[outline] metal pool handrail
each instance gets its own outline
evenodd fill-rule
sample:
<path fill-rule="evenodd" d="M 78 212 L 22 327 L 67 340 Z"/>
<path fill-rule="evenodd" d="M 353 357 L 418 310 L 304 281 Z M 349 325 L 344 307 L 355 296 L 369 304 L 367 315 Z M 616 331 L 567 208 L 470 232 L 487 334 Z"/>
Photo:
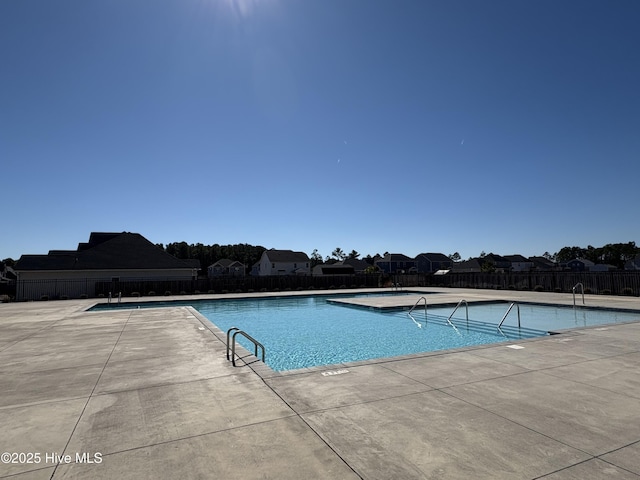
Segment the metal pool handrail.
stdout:
<path fill-rule="evenodd" d="M 581 287 L 582 299 L 582 304 L 585 305 L 584 294 L 584 286 L 582 283 L 578 283 L 572 288 L 573 296 L 573 303 L 574 309 L 576 305 L 575 296 L 576 292 L 576 288 L 579 286 Z"/>
<path fill-rule="evenodd" d="M 426 320 L 427 312 L 427 301 L 425 297 L 423 296 L 421 296 L 411 308 L 408 313 L 410 315 L 420 302 L 422 300 L 424 300 L 425 310 L 425 318 Z"/>
<path fill-rule="evenodd" d="M 468 303 L 465 299 L 461 299 L 458 303 L 452 312 L 447 319 L 447 322 L 453 326 L 453 323 L 450 321 L 453 316 L 459 307 L 464 303 L 466 308 L 466 317 L 467 323 L 469 319 L 468 312 Z"/>
<path fill-rule="evenodd" d="M 108 299 L 107 303 L 110 304 L 111 304 L 112 297 L 112 293 L 110 291 L 108 294 Z M 118 294 L 118 304 L 122 303 L 121 302 L 122 297 L 122 293 L 120 291 Z"/>
<path fill-rule="evenodd" d="M 520 317 L 520 312 L 519 305 L 517 302 L 513 302 L 509 307 L 504 315 L 497 328 L 500 329 L 500 328 L 507 317 L 514 306 L 514 304 L 517 308 L 518 322 L 518 328 L 522 327 L 521 326 Z"/>
<path fill-rule="evenodd" d="M 235 358 L 236 335 L 242 335 L 254 344 L 254 355 L 258 358 L 258 348 L 260 348 L 262 352 L 261 360 L 265 363 L 265 347 L 259 342 L 245 332 L 241 330 L 237 327 L 231 327 L 227 332 L 227 349 L 226 353 L 228 361 L 230 358 L 234 367 L 235 365 L 236 367 Z M 231 334 L 232 330 L 234 332 L 232 336 Z M 231 335 L 231 341 L 229 341 Z M 230 351 L 231 353 L 231 358 L 230 357 Z"/>

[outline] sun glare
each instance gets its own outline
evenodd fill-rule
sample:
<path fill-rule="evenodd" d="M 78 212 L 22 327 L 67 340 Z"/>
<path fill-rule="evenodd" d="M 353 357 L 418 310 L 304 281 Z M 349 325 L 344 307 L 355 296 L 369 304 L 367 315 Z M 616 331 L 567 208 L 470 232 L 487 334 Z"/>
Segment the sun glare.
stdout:
<path fill-rule="evenodd" d="M 239 18 L 243 19 L 249 17 L 253 13 L 257 6 L 260 2 L 260 0 L 224 0 L 224 1 L 231 11 Z"/>

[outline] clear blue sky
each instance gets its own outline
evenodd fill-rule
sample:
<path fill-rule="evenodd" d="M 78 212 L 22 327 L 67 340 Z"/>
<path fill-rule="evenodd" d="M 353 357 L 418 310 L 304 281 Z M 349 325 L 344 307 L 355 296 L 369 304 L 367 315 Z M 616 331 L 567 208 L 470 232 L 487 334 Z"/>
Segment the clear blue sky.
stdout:
<path fill-rule="evenodd" d="M 640 2 L 633 0 L 415 0 L 1 0 L 0 7 L 0 173 L 3 205 L 0 235 L 0 259 L 56 249 L 73 249 L 93 231 L 128 231 L 140 233 L 154 243 L 246 243 L 329 255 L 335 247 L 367 254 L 397 252 L 413 256 L 421 252 L 459 253 L 465 258 L 486 253 L 538 255 L 565 247 L 640 241 Z"/>

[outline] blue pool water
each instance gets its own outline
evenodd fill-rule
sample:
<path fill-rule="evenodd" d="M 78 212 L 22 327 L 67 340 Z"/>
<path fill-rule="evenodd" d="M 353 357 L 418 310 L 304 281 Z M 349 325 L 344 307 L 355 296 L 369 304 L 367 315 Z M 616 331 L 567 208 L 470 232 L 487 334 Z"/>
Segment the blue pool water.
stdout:
<path fill-rule="evenodd" d="M 438 318 L 424 320 L 424 314 L 415 313 L 412 320 L 405 311 L 397 310 L 392 312 L 333 305 L 323 297 L 292 297 L 288 298 L 230 301 L 225 300 L 199 303 L 193 306 L 223 331 L 236 326 L 262 343 L 266 351 L 266 362 L 274 371 L 280 371 L 364 360 L 493 343 L 503 341 L 542 335 L 547 332 L 505 328 L 500 333 L 496 328 L 496 324 L 484 325 L 477 322 L 467 325 L 466 319 L 457 323 L 455 328 Z M 253 352 L 253 345 L 238 335 L 237 340 L 246 348 Z M 447 316 L 452 311 L 449 306 Z"/>
<path fill-rule="evenodd" d="M 640 321 L 640 311 L 629 311 L 595 308 L 577 308 L 521 303 L 510 311 L 503 325 L 516 326 L 518 322 L 517 318 L 517 307 L 520 311 L 520 319 L 522 327 L 548 331 L 587 327 L 599 325 L 620 323 L 632 321 Z M 509 307 L 510 303 L 499 302 L 493 303 L 469 304 L 469 317 L 479 321 L 491 323 L 499 323 Z M 428 314 L 449 316 L 454 308 L 449 307 L 439 308 L 428 308 Z M 464 305 L 457 310 L 455 316 L 459 318 L 465 318 Z"/>
<path fill-rule="evenodd" d="M 510 304 L 505 302 L 469 304 L 469 322 L 467 322 L 464 305 L 459 308 L 452 319 L 453 326 L 446 322 L 454 307 L 429 307 L 425 322 L 424 308 L 417 308 L 410 317 L 405 310 L 383 310 L 351 307 L 329 303 L 330 299 L 357 295 L 317 295 L 252 299 L 191 300 L 176 302 L 142 302 L 138 304 L 101 304 L 92 309 L 115 308 L 140 308 L 187 305 L 192 306 L 223 331 L 236 326 L 264 344 L 266 351 L 266 362 L 273 370 L 282 371 L 315 366 L 335 364 L 508 341 L 545 335 L 550 331 L 640 320 L 640 312 L 519 304 L 521 329 L 517 328 L 518 323 L 517 308 L 513 308 L 500 331 L 496 328 Z M 237 341 L 252 352 L 253 345 L 238 335 Z"/>

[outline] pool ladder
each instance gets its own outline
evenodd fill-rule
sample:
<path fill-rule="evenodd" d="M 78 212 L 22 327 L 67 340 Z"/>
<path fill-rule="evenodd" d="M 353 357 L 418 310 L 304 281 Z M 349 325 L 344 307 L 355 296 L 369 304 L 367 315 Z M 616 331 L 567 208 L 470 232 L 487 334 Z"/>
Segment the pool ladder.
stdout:
<path fill-rule="evenodd" d="M 458 303 L 452 312 L 447 319 L 447 321 L 451 326 L 455 328 L 454 324 L 451 321 L 451 319 L 459 307 L 464 303 L 466 311 L 466 315 L 467 325 L 469 320 L 468 309 L 468 303 L 465 299 L 461 299 Z"/>
<path fill-rule="evenodd" d="M 427 316 L 427 301 L 425 297 L 423 296 L 422 295 L 411 308 L 408 313 L 409 316 L 411 316 L 411 314 L 421 301 L 424 301 L 425 316 L 425 320 Z"/>
<path fill-rule="evenodd" d="M 505 320 L 515 305 L 517 310 L 518 328 L 521 328 L 520 313 L 519 306 L 517 302 L 510 303 L 510 305 L 499 324 L 497 328 L 500 329 Z M 455 325 L 450 321 L 458 308 L 464 304 L 466 309 L 466 319 L 468 324 L 469 320 L 468 309 L 468 302 L 462 298 L 447 319 L 448 323 L 455 328 Z"/>
<path fill-rule="evenodd" d="M 235 360 L 236 356 L 235 350 L 236 344 L 236 336 L 239 335 L 243 336 L 254 344 L 254 354 L 257 359 L 258 357 L 258 349 L 261 349 L 261 359 L 264 364 L 265 360 L 265 349 L 263 345 L 248 334 L 237 327 L 231 327 L 227 332 L 227 345 L 226 354 L 227 360 L 231 360 L 234 367 L 237 365 Z M 229 341 L 231 336 L 231 342 Z"/>
<path fill-rule="evenodd" d="M 575 309 L 576 305 L 576 297 L 575 299 L 576 294 L 576 290 L 579 285 L 581 288 L 582 300 L 582 304 L 585 305 L 584 294 L 584 286 L 582 283 L 578 283 L 572 288 L 573 298 L 573 306 Z"/>
<path fill-rule="evenodd" d="M 520 311 L 519 305 L 516 301 L 510 304 L 510 305 L 499 324 L 497 328 L 500 330 L 500 328 L 509 314 L 513 308 L 515 306 L 516 306 L 517 312 L 518 324 L 518 328 L 521 328 Z"/>
<path fill-rule="evenodd" d="M 453 316 L 460 306 L 465 305 L 466 310 L 466 314 L 467 326 L 469 321 L 468 307 L 468 303 L 465 299 L 461 299 L 458 303 L 452 312 L 449 316 L 446 321 L 450 325 L 455 329 L 455 325 L 451 321 Z M 425 323 L 427 319 L 427 302 L 426 298 L 422 295 L 411 308 L 408 313 L 409 317 L 413 319 L 413 317 L 411 314 L 415 308 L 419 305 L 421 301 L 424 301 L 425 317 Z"/>
<path fill-rule="evenodd" d="M 108 304 L 111 304 L 112 298 L 112 292 L 109 292 L 108 295 Z M 118 304 L 122 303 L 121 302 L 122 294 L 120 291 L 118 294 Z"/>

